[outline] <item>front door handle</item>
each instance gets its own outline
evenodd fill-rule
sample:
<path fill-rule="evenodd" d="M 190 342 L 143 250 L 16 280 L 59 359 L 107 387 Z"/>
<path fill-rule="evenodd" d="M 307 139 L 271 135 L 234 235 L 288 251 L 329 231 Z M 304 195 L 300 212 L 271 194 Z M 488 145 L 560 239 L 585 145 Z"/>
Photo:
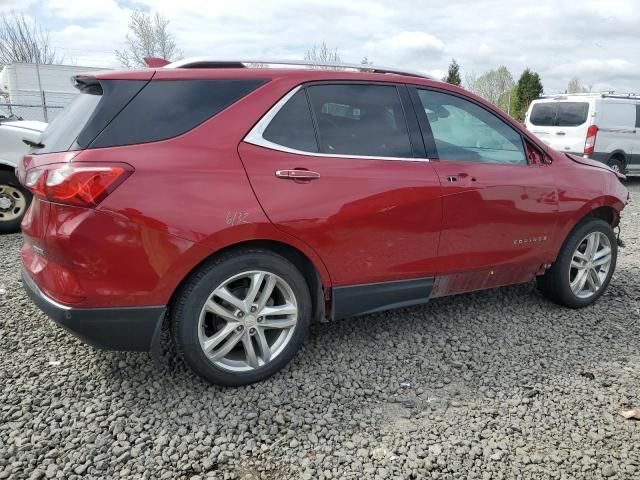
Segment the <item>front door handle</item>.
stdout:
<path fill-rule="evenodd" d="M 321 178 L 318 172 L 300 169 L 292 169 L 290 170 L 279 170 L 275 172 L 275 176 L 282 179 L 301 180 L 312 180 Z"/>

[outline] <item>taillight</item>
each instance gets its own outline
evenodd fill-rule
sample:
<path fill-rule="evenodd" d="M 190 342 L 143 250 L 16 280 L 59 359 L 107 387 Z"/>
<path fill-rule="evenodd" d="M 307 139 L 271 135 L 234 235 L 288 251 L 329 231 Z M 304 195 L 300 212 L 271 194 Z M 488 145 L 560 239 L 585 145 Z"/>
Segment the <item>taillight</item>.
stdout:
<path fill-rule="evenodd" d="M 133 168 L 126 164 L 65 163 L 48 165 L 31 169 L 25 175 L 25 186 L 31 190 L 35 196 L 57 203 L 86 207 L 95 207 L 133 172 Z"/>
<path fill-rule="evenodd" d="M 595 124 L 588 127 L 584 150 L 584 154 L 589 155 L 593 154 L 595 146 L 596 139 L 598 128 Z"/>

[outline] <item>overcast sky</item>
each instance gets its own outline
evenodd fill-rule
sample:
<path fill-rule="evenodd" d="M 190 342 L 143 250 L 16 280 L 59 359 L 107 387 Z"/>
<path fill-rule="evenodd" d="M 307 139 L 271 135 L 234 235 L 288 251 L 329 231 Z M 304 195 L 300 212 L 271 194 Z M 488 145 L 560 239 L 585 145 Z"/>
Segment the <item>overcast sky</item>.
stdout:
<path fill-rule="evenodd" d="M 439 77 L 443 76 L 452 57 L 462 66 L 463 80 L 468 72 L 480 73 L 502 65 L 506 65 L 516 79 L 526 66 L 540 73 L 546 93 L 563 92 L 571 76 L 578 76 L 584 85 L 592 85 L 594 89 L 640 92 L 640 0 L 555 1 L 551 0 L 457 0 L 422 1 L 388 0 L 247 0 L 0 0 L 0 11 L 17 10 L 37 19 L 51 34 L 51 40 L 68 63 L 89 66 L 118 66 L 112 51 L 122 47 L 131 9 L 157 10 L 171 20 L 170 29 L 185 56 L 207 55 L 224 58 L 303 58 L 305 50 L 324 41 L 331 47 L 337 47 L 344 62 L 357 62 L 365 55 L 376 64 L 417 69 Z"/>

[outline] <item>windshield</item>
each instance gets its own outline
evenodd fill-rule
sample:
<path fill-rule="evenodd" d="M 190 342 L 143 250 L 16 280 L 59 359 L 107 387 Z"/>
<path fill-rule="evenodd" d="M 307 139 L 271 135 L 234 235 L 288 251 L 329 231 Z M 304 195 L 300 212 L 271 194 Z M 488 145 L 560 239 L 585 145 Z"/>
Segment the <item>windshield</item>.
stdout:
<path fill-rule="evenodd" d="M 562 127 L 579 126 L 585 123 L 588 116 L 589 102 L 541 102 L 533 105 L 529 120 L 533 125 L 540 126 L 557 126 Z"/>

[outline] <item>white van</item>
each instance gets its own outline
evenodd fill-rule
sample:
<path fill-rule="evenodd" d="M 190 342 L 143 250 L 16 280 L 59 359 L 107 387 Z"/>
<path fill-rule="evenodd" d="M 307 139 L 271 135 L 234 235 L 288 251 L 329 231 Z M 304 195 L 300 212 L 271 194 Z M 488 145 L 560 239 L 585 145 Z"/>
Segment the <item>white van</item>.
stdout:
<path fill-rule="evenodd" d="M 533 101 L 528 110 L 525 119 L 525 126 L 547 144 L 558 151 L 587 156 L 605 163 L 615 170 L 632 175 L 640 175 L 640 96 L 610 93 L 593 93 L 546 96 Z"/>

